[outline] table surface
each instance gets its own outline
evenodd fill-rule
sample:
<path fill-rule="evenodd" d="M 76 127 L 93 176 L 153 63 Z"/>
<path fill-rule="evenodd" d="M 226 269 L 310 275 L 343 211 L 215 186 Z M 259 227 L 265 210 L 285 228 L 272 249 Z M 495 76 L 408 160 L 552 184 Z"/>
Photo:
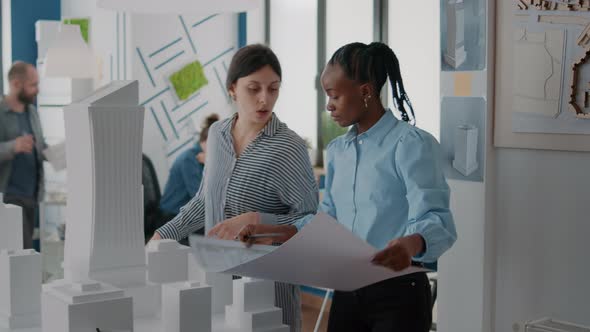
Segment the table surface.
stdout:
<path fill-rule="evenodd" d="M 134 320 L 134 330 L 144 332 L 163 332 L 161 324 L 162 324 L 161 320 L 156 318 L 139 318 Z M 249 331 L 248 329 L 234 328 L 227 326 L 224 319 L 224 314 L 218 314 L 213 317 L 213 325 L 212 332 L 242 332 Z M 0 327 L 0 332 L 42 332 L 41 327 L 25 329 L 7 329 Z M 108 332 L 107 330 L 102 332 Z"/>

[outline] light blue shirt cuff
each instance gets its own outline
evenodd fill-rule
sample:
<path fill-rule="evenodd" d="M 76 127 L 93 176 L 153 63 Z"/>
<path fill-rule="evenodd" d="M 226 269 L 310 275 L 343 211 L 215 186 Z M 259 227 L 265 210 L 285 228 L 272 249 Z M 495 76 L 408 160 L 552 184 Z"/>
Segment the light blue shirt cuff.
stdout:
<path fill-rule="evenodd" d="M 419 234 L 424 239 L 425 247 L 423 252 L 413 258 L 415 261 L 429 263 L 436 262 L 442 254 L 452 246 L 456 239 L 456 236 L 451 235 L 447 230 L 437 225 L 429 224 L 421 225 L 418 223 L 407 226 L 406 235 Z"/>

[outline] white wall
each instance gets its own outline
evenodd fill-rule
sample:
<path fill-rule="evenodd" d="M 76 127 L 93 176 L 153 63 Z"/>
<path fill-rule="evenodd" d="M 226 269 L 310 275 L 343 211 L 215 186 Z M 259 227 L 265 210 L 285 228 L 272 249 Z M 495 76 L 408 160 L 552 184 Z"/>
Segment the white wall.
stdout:
<path fill-rule="evenodd" d="M 417 126 L 429 132 L 439 139 L 440 125 L 440 10 L 438 1 L 389 1 L 389 44 L 398 57 L 405 88 L 416 112 Z M 388 100 L 391 110 L 395 108 L 389 91 Z"/>
<path fill-rule="evenodd" d="M 271 40 L 270 45 L 281 63 L 283 80 L 278 101 L 275 106 L 275 111 L 279 118 L 288 125 L 288 127 L 304 138 L 308 139 L 314 147 L 317 146 L 317 95 L 316 89 L 317 59 L 317 5 L 315 0 L 272 0 L 271 5 Z"/>
<path fill-rule="evenodd" d="M 590 153 L 567 152 L 515 149 L 497 149 L 497 219 L 496 290 L 495 321 L 496 331 L 510 331 L 513 323 L 549 316 L 590 326 L 590 260 L 588 256 L 588 237 L 590 233 L 590 215 L 587 210 L 590 193 Z"/>
<path fill-rule="evenodd" d="M 11 22 L 11 0 L 1 0 L 2 12 L 2 16 L 0 19 L 0 24 L 2 24 L 2 33 L 3 35 L 1 48 L 2 64 L 2 70 L 3 90 L 5 91 L 0 91 L 0 94 L 8 94 L 9 88 L 9 84 L 7 78 L 9 70 L 12 64 L 12 51 Z"/>
<path fill-rule="evenodd" d="M 265 44 L 265 0 L 257 0 L 258 8 L 254 9 L 247 12 L 247 44 L 251 44 L 258 43 Z"/>

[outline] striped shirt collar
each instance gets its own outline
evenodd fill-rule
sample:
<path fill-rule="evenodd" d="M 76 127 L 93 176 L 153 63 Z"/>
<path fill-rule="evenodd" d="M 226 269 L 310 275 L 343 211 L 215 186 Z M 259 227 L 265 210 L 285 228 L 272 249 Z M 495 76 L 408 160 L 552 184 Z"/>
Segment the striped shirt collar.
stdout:
<path fill-rule="evenodd" d="M 269 121 L 263 129 L 262 132 L 265 136 L 272 137 L 277 133 L 280 127 L 281 122 L 278 118 L 274 112 L 273 112 Z M 238 117 L 238 113 L 234 113 L 230 119 L 230 120 L 225 123 L 224 124 L 221 129 L 222 133 L 226 134 L 230 134 L 232 126 L 234 122 Z"/>

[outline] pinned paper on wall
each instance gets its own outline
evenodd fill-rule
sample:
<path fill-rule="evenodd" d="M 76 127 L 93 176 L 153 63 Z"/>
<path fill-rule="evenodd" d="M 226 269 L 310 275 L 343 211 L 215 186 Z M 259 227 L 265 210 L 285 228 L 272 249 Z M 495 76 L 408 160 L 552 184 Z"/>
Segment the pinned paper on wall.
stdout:
<path fill-rule="evenodd" d="M 457 72 L 455 74 L 454 95 L 458 97 L 467 97 L 472 95 L 472 79 L 473 75 L 468 72 Z"/>

